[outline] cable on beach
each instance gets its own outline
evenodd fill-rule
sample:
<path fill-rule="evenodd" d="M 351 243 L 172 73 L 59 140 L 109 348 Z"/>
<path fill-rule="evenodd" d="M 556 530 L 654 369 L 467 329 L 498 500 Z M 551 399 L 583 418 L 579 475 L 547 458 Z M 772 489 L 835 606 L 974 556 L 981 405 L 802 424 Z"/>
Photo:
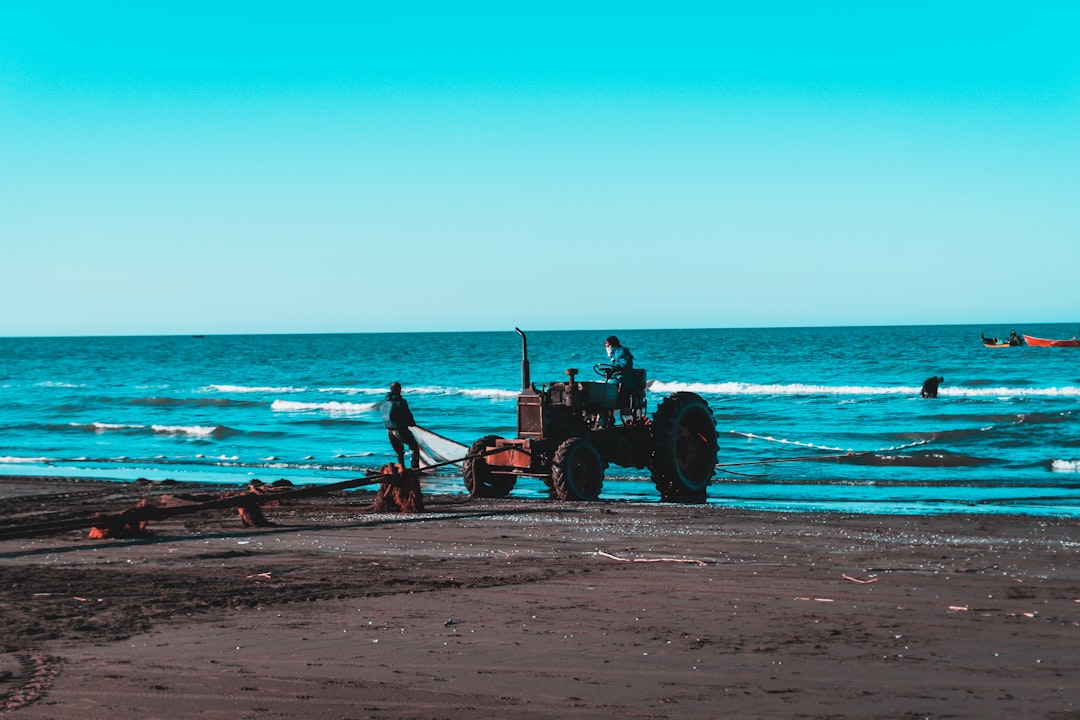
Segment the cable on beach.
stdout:
<path fill-rule="evenodd" d="M 761 474 L 744 474 L 726 469 L 733 467 L 776 464 L 794 462 L 834 461 L 839 462 L 850 459 L 870 455 L 892 452 L 928 444 L 932 440 L 926 439 L 876 450 L 846 451 L 838 448 L 797 441 L 776 438 L 738 431 L 730 430 L 730 434 L 748 438 L 783 444 L 827 450 L 840 451 L 830 455 L 808 455 L 786 458 L 774 458 L 752 461 L 745 461 L 730 463 L 717 463 L 716 468 L 724 472 L 752 477 L 761 477 Z"/>

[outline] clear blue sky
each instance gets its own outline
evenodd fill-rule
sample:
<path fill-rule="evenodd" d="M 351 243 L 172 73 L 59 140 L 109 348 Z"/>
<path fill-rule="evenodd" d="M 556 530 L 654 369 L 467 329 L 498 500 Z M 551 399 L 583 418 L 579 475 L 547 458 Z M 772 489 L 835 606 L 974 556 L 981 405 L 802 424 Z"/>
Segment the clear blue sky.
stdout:
<path fill-rule="evenodd" d="M 809 326 L 874 324 L 1076 322 L 1080 317 L 1080 2 L 488 3 L 44 2 L 0 3 L 0 336 L 41 335 L 589 328 Z"/>

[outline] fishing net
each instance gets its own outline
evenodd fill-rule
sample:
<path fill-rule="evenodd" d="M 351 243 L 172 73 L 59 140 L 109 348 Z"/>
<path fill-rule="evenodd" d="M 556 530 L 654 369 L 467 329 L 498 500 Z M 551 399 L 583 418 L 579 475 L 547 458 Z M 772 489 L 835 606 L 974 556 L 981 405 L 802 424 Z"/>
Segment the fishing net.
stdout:
<path fill-rule="evenodd" d="M 419 445 L 422 468 L 438 464 L 451 463 L 460 467 L 463 459 L 468 454 L 469 446 L 462 444 L 418 426 L 412 426 L 411 430 Z"/>

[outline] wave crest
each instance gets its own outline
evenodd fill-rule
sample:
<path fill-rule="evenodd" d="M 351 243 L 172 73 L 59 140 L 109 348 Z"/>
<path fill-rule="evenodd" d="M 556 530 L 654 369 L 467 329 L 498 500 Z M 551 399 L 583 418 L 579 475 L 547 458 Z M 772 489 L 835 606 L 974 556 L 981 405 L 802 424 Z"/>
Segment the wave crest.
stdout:
<path fill-rule="evenodd" d="M 328 402 L 310 402 L 275 400 L 271 405 L 271 409 L 276 412 L 324 412 L 333 415 L 344 415 L 359 414 L 371 412 L 378 408 L 379 404 L 374 402 L 362 403 L 332 401 Z"/>
<path fill-rule="evenodd" d="M 244 393 L 283 394 L 308 392 L 306 388 L 299 388 L 288 386 L 276 387 L 258 386 L 224 385 L 212 384 L 200 390 L 201 392 Z"/>
<path fill-rule="evenodd" d="M 152 425 L 151 428 L 154 433 L 162 435 L 183 436 L 187 436 L 199 438 L 206 438 L 221 439 L 233 435 L 240 434 L 240 431 L 222 425 L 206 426 L 180 426 Z"/>
<path fill-rule="evenodd" d="M 885 395 L 919 395 L 921 388 L 913 386 L 884 387 L 880 386 L 835 386 L 808 384 L 763 384 L 739 382 L 702 383 L 669 382 L 654 380 L 648 383 L 648 390 L 653 393 L 666 394 L 677 392 L 692 392 L 704 395 L 858 395 L 862 396 Z M 939 391 L 941 397 L 1080 397 L 1080 387 L 1071 386 L 1046 388 L 997 387 L 993 388 L 943 387 Z"/>

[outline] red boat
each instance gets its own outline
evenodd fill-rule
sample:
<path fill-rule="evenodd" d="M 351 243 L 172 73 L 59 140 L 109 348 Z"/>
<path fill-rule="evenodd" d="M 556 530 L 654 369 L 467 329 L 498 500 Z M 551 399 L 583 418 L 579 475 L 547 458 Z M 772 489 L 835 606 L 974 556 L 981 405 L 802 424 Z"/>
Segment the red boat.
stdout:
<path fill-rule="evenodd" d="M 1039 347 L 1080 347 L 1080 339 L 1075 338 L 1062 340 L 1047 339 L 1043 339 L 1030 336 L 1024 334 L 1024 338 L 1028 346 Z"/>

